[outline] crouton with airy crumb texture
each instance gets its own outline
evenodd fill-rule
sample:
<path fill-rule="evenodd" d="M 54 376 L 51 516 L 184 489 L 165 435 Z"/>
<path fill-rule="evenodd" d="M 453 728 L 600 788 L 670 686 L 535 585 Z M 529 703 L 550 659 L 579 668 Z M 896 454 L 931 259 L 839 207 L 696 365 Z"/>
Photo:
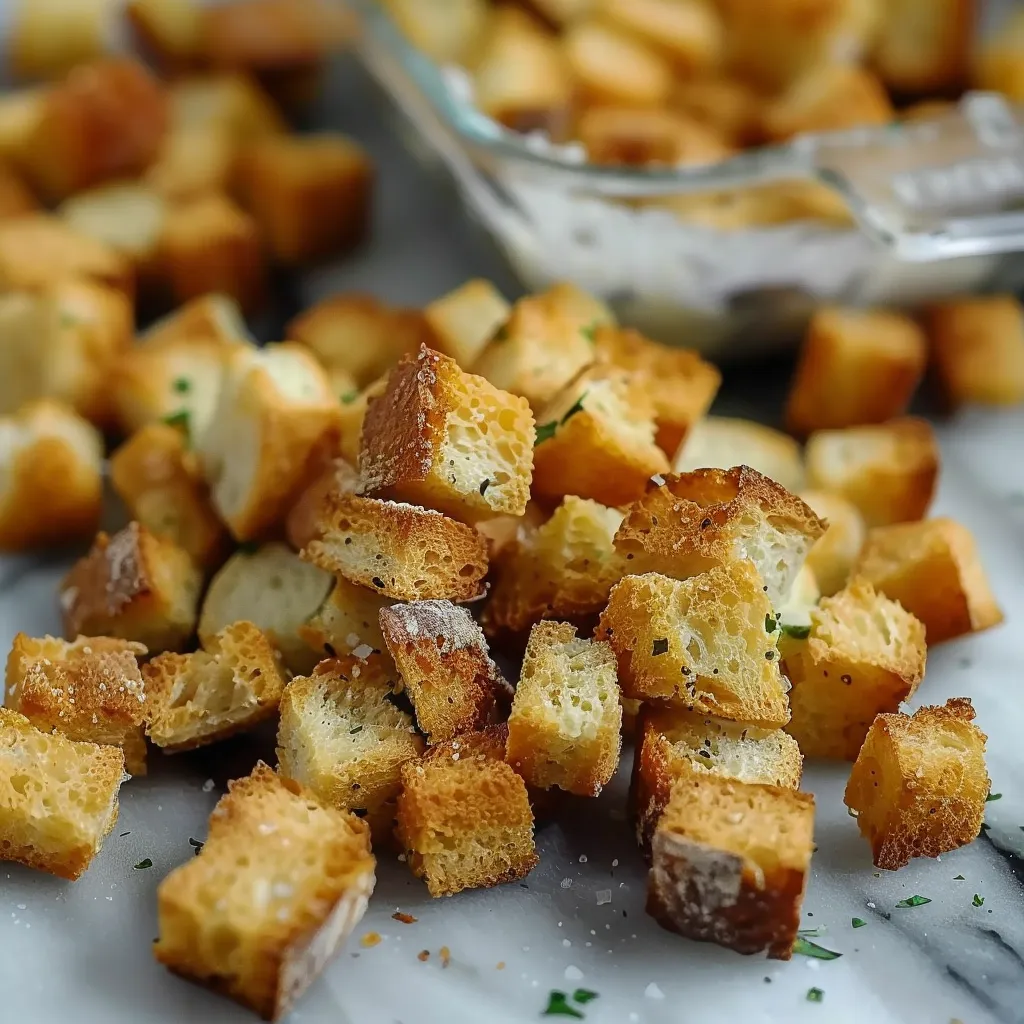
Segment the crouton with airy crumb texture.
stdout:
<path fill-rule="evenodd" d="M 805 756 L 854 761 L 874 718 L 880 713 L 894 711 L 914 694 L 924 675 L 926 660 L 925 627 L 897 602 L 885 598 L 863 579 L 854 579 L 848 586 L 810 612 L 810 631 L 805 637 L 802 630 L 785 632 L 780 641 L 784 672 L 791 681 L 790 702 L 792 717 L 786 729 L 797 741 Z"/>
<path fill-rule="evenodd" d="M 874 866 L 893 871 L 905 866 L 915 857 L 935 857 L 973 842 L 979 834 L 991 785 L 984 759 L 986 736 L 973 722 L 975 714 L 969 698 L 951 698 L 945 705 L 920 707 L 912 716 L 900 713 L 880 714 L 873 722 L 858 755 L 846 787 L 844 801 L 857 818 L 859 830 L 872 846 Z"/>
<path fill-rule="evenodd" d="M 201 6 L 191 0 L 129 0 L 125 8 L 125 17 L 141 50 L 148 55 L 161 70 L 169 73 L 189 69 L 197 63 L 200 56 L 202 40 L 202 23 Z"/>
<path fill-rule="evenodd" d="M 319 612 L 331 591 L 333 580 L 329 574 L 303 561 L 283 543 L 272 542 L 250 550 L 241 550 L 235 553 L 214 576 L 204 598 L 198 628 L 201 641 L 210 642 L 220 632 L 238 621 L 249 621 L 261 630 L 280 653 L 287 668 L 294 673 L 310 671 L 319 658 L 302 637 L 302 630 Z"/>
<path fill-rule="evenodd" d="M 70 739 L 60 733 L 43 732 L 17 711 L 0 706 L 0 860 L 12 861 L 74 881 L 86 870 L 118 818 L 118 791 L 125 778 L 124 755 L 120 748 Z"/>
<path fill-rule="evenodd" d="M 297 550 L 301 549 L 318 535 L 318 526 L 324 515 L 331 495 L 355 494 L 360 486 L 361 479 L 355 467 L 341 457 L 331 457 L 322 463 L 322 468 L 312 477 L 311 481 L 301 493 L 285 519 L 285 532 L 289 543 Z M 313 460 L 324 453 L 314 453 Z"/>
<path fill-rule="evenodd" d="M 743 465 L 728 470 L 700 469 L 684 474 L 656 478 L 648 482 L 646 493 L 631 505 L 615 536 L 615 546 L 630 573 L 654 572 L 684 580 L 727 562 L 749 559 L 762 577 L 769 600 L 776 609 L 784 603 L 813 544 L 826 531 L 823 523 L 803 501 L 770 479 Z"/>
<path fill-rule="evenodd" d="M 195 631 L 198 600 L 202 582 L 201 575 L 188 553 L 168 540 L 156 537 L 138 523 L 133 522 L 111 537 L 102 532 L 98 534 L 89 553 L 75 564 L 62 582 L 59 593 L 65 635 L 69 640 L 80 635 L 117 637 L 142 643 L 152 653 L 181 650 Z"/>
<path fill-rule="evenodd" d="M 374 655 L 387 664 L 392 664 L 381 631 L 379 619 L 381 609 L 389 607 L 393 602 L 375 590 L 352 583 L 342 577 L 336 577 L 329 595 L 317 610 L 297 631 L 299 636 L 318 657 L 355 655 L 364 658 Z"/>
<path fill-rule="evenodd" d="M 576 84 L 577 93 L 588 103 L 613 103 L 635 107 L 659 107 L 665 105 L 670 97 L 673 81 L 673 68 L 669 60 L 645 42 L 596 19 L 580 19 L 570 25 L 563 37 L 564 52 Z"/>
<path fill-rule="evenodd" d="M 480 279 L 472 279 L 451 292 L 447 293 L 426 306 L 422 315 L 432 335 L 431 346 L 453 359 L 464 369 L 471 369 L 485 346 L 508 318 L 512 307 L 491 282 Z"/>
<path fill-rule="evenodd" d="M 266 635 L 250 622 L 238 621 L 203 642 L 203 649 L 190 654 L 163 653 L 143 666 L 147 697 L 150 704 L 147 732 L 153 743 L 171 754 L 216 742 L 251 728 L 275 714 L 286 682 L 278 653 Z"/>
<path fill-rule="evenodd" d="M 734 722 L 682 709 L 648 705 L 642 705 L 636 728 L 636 740 L 629 799 L 638 844 L 649 859 L 655 828 L 669 800 L 674 783 L 688 776 L 710 774 L 744 783 L 754 783 L 794 789 L 799 789 L 802 772 L 803 757 L 795 739 L 781 729 L 765 729 L 743 722 Z"/>
<path fill-rule="evenodd" d="M 150 166 L 140 180 L 173 207 L 208 193 L 223 193 L 229 189 L 238 145 L 225 130 L 215 127 L 175 127 L 164 136 L 157 158 Z"/>
<path fill-rule="evenodd" d="M 534 495 L 554 500 L 569 495 L 592 499 L 610 507 L 625 505 L 641 496 L 650 477 L 669 471 L 669 462 L 655 441 L 654 408 L 642 377 L 607 366 L 595 366 L 581 372 L 538 415 L 537 439 L 534 451 Z"/>
<path fill-rule="evenodd" d="M 8 30 L 10 34 L 5 41 L 11 72 L 16 79 L 53 79 L 81 64 L 101 57 L 109 50 L 118 7 L 116 0 L 20 0 L 13 4 L 13 21 Z"/>
<path fill-rule="evenodd" d="M 486 538 L 490 560 L 494 563 L 512 550 L 515 544 L 526 537 L 548 520 L 550 514 L 538 503 L 530 501 L 523 516 L 505 515 L 486 520 L 476 524 L 477 529 Z"/>
<path fill-rule="evenodd" d="M 626 34 L 639 39 L 668 57 L 680 77 L 701 78 L 716 67 L 721 60 L 724 44 L 723 24 L 714 8 L 692 0 L 685 0 L 681 3 L 674 0 L 602 0 L 597 6 L 603 18 Z"/>
<path fill-rule="evenodd" d="M 873 53 L 873 63 L 886 84 L 896 92 L 904 94 L 958 93 L 965 84 L 971 58 L 978 11 L 974 0 L 895 0 L 882 6 L 883 14 Z"/>
<path fill-rule="evenodd" d="M 622 710 L 619 699 L 615 655 L 607 643 L 577 638 L 575 627 L 566 623 L 540 622 L 532 629 L 509 719 L 506 759 L 529 784 L 545 790 L 554 786 L 579 796 L 597 796 L 612 778 L 618 765 L 621 741 Z"/>
<path fill-rule="evenodd" d="M 948 518 L 937 518 L 914 523 L 900 524 L 870 530 L 860 556 L 853 568 L 853 575 L 862 577 L 890 599 L 897 601 L 924 624 L 929 645 L 999 625 L 1004 619 L 980 559 L 975 540 L 968 528 Z"/>
<path fill-rule="evenodd" d="M 932 426 L 923 419 L 904 417 L 885 424 L 815 432 L 809 439 L 806 448 L 807 484 L 808 488 L 836 493 L 846 498 L 858 508 L 869 527 L 919 520 L 925 516 L 931 504 L 939 472 L 940 454 Z"/>
<path fill-rule="evenodd" d="M 927 353 L 924 331 L 911 319 L 903 315 L 876 310 L 825 308 L 814 313 L 807 331 L 787 403 L 786 420 L 788 430 L 803 437 L 816 430 L 880 423 L 904 414 L 924 371 Z"/>
<path fill-rule="evenodd" d="M 159 936 L 153 946 L 154 956 L 172 971 L 233 998 L 268 1020 L 279 1020 L 326 965 L 363 916 L 376 879 L 367 826 L 349 813 L 324 806 L 307 790 L 259 762 L 248 777 L 232 781 L 210 816 L 209 833 L 201 851 L 166 877 L 157 891 Z"/>
<path fill-rule="evenodd" d="M 798 931 L 801 907 L 813 848 L 814 796 L 790 788 L 743 782 L 708 773 L 688 773 L 673 785 L 670 799 L 652 837 L 652 866 L 648 878 L 646 911 L 663 927 L 693 940 L 712 942 L 746 955 L 764 952 L 771 959 L 789 960 Z"/>
<path fill-rule="evenodd" d="M 724 564 L 683 582 L 654 573 L 625 577 L 612 590 L 595 636 L 611 643 L 619 662 L 618 680 L 625 696 L 644 700 L 661 699 L 695 711 L 764 726 L 782 726 L 789 720 L 787 684 L 780 671 L 777 627 L 761 578 L 751 562 L 741 561 Z"/>
<path fill-rule="evenodd" d="M 91 539 L 98 528 L 102 509 L 103 481 L 102 477 L 103 441 L 97 430 L 70 410 L 48 399 L 24 405 L 16 415 L 0 417 L 0 463 L 4 485 L 0 495 L 0 550 L 12 552 Z"/>
<path fill-rule="evenodd" d="M 426 600 L 394 605 L 380 609 L 379 621 L 384 640 L 400 674 L 403 686 L 414 707 L 418 725 L 432 744 L 449 740 L 458 734 L 477 730 L 506 715 L 514 693 L 490 657 L 484 634 L 466 609 L 442 600 Z"/>
<path fill-rule="evenodd" d="M 470 524 L 500 514 L 523 515 L 530 496 L 535 424 L 527 400 L 498 390 L 482 377 L 464 372 L 456 361 L 421 344 L 417 352 L 405 356 L 389 374 L 384 392 L 369 402 L 363 425 L 359 467 L 364 493 L 431 507 Z"/>
<path fill-rule="evenodd" d="M 789 593 L 781 605 L 776 610 L 776 619 L 785 636 L 801 632 L 811 624 L 810 614 L 820 602 L 822 595 L 813 572 L 805 563 L 800 570 Z"/>
<path fill-rule="evenodd" d="M 822 595 L 827 597 L 833 595 L 845 586 L 863 545 L 867 533 L 863 518 L 855 505 L 841 495 L 824 491 L 808 490 L 800 493 L 801 499 L 827 524 L 825 533 L 815 542 L 807 556 L 806 565 L 813 572 Z"/>

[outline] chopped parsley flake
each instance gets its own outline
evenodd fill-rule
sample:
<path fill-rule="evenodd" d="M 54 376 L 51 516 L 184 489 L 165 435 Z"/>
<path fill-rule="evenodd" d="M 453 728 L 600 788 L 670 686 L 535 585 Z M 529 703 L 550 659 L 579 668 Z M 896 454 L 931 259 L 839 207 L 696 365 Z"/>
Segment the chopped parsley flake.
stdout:
<path fill-rule="evenodd" d="M 956 875 L 958 876 L 954 876 L 954 880 L 965 880 L 965 876 L 961 874 Z"/>
<path fill-rule="evenodd" d="M 570 1005 L 564 992 L 552 990 L 549 995 L 549 999 L 546 1008 L 542 1011 L 542 1015 L 547 1016 L 564 1016 L 579 1019 L 584 1019 L 585 1015 L 581 1012 Z"/>
<path fill-rule="evenodd" d="M 860 928 L 866 926 L 867 922 L 865 920 L 855 917 L 854 917 L 851 922 L 854 929 Z"/>
<path fill-rule="evenodd" d="M 484 479 L 479 487 L 479 492 L 481 496 L 484 496 L 491 483 L 490 479 Z"/>
<path fill-rule="evenodd" d="M 574 1001 L 580 1004 L 585 1004 L 599 997 L 599 993 L 588 989 L 577 988 L 574 992 L 572 997 Z"/>
<path fill-rule="evenodd" d="M 581 328 L 581 332 L 587 340 L 593 343 L 596 339 L 596 334 L 599 324 L 596 320 L 590 324 Z"/>
<path fill-rule="evenodd" d="M 191 388 L 191 382 L 186 378 L 179 378 L 174 381 L 173 388 L 175 392 L 183 394 L 188 392 Z"/>
<path fill-rule="evenodd" d="M 355 402 L 359 396 L 358 390 L 351 390 L 341 395 L 340 400 L 343 405 L 349 405 Z"/>
<path fill-rule="evenodd" d="M 783 633 L 792 638 L 800 640 L 809 638 L 811 627 L 808 625 L 798 625 L 782 624 L 781 628 Z"/>
<path fill-rule="evenodd" d="M 584 392 L 568 411 L 565 414 L 560 421 L 560 425 L 563 425 L 576 414 L 584 410 L 583 402 L 586 397 L 588 392 Z"/>
<path fill-rule="evenodd" d="M 358 725 L 350 729 L 350 735 L 359 734 L 363 729 L 363 725 Z"/>
<path fill-rule="evenodd" d="M 125 837 L 129 835 L 130 835 L 130 831 L 127 831 L 120 834 L 120 837 Z"/>
<path fill-rule="evenodd" d="M 765 616 L 765 631 L 768 633 L 772 633 L 776 631 L 778 627 L 778 620 L 770 614 Z"/>
<path fill-rule="evenodd" d="M 899 901 L 895 906 L 898 908 L 911 908 L 927 904 L 933 901 L 929 898 L 918 895 L 914 895 L 906 899 Z"/>
<path fill-rule="evenodd" d="M 550 439 L 555 435 L 558 424 L 554 420 L 548 423 L 537 425 L 535 447 Z"/>
<path fill-rule="evenodd" d="M 668 652 L 669 648 L 669 642 L 667 638 L 658 638 L 653 640 L 652 649 L 652 656 L 659 656 Z"/>
<path fill-rule="evenodd" d="M 190 414 L 188 410 L 183 409 L 175 412 L 163 418 L 163 422 L 182 431 L 187 444 L 191 442 L 191 437 Z"/>
<path fill-rule="evenodd" d="M 1002 798 L 1002 793 L 992 793 L 990 792 L 986 798 L 986 802 L 991 802 L 996 801 Z"/>
<path fill-rule="evenodd" d="M 821 1003 L 823 1000 L 824 992 L 821 988 L 813 987 L 807 991 L 806 999 L 810 1002 Z"/>
<path fill-rule="evenodd" d="M 147 857 L 134 865 L 134 868 L 139 870 L 151 868 L 154 865 L 151 859 Z"/>
<path fill-rule="evenodd" d="M 842 956 L 842 954 L 825 948 L 809 940 L 800 934 L 795 941 L 792 950 L 794 954 L 801 955 L 823 960 L 833 960 Z"/>
<path fill-rule="evenodd" d="M 985 898 L 976 893 L 974 894 L 972 902 L 974 907 L 979 907 L 983 906 L 985 902 Z"/>

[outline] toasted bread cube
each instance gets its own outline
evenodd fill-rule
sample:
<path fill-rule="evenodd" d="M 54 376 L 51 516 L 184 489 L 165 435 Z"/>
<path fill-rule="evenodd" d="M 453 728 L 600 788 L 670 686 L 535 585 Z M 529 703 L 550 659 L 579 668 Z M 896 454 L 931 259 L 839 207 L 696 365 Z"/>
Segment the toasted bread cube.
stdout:
<path fill-rule="evenodd" d="M 70 643 L 50 636 L 32 638 L 23 633 L 16 634 L 6 665 L 6 706 L 28 718 L 39 730 L 59 732 L 71 739 L 122 748 L 126 770 L 134 776 L 147 774 L 144 723 L 149 710 L 137 658 L 148 653 L 142 644 L 102 637 L 79 637 Z"/>
<path fill-rule="evenodd" d="M 527 400 L 498 390 L 482 377 L 465 373 L 453 359 L 421 345 L 418 351 L 405 356 L 389 375 L 384 392 L 369 403 L 363 426 L 359 467 L 365 493 L 428 506 L 470 523 L 502 514 L 523 515 L 530 493 L 535 425 Z"/>
<path fill-rule="evenodd" d="M 431 332 L 433 347 L 453 359 L 464 369 L 471 369 L 483 349 L 508 318 L 512 308 L 491 282 L 481 279 L 473 279 L 426 305 L 422 315 Z"/>
<path fill-rule="evenodd" d="M 418 725 L 432 744 L 449 740 L 461 733 L 477 730 L 491 723 L 508 710 L 514 693 L 490 657 L 484 634 L 467 610 L 448 601 L 426 600 L 383 607 L 379 614 L 381 632 L 415 710 Z"/>
<path fill-rule="evenodd" d="M 9 166 L 4 158 L 0 154 L 0 219 L 6 220 L 39 211 L 40 204 L 23 180 L 13 168 Z"/>
<path fill-rule="evenodd" d="M 386 0 L 384 7 L 411 44 L 439 64 L 462 63 L 472 58 L 475 47 L 487 27 L 489 10 L 486 0 L 421 0 Z"/>
<path fill-rule="evenodd" d="M 632 574 L 656 571 L 680 579 L 687 579 L 717 565 L 749 558 L 763 579 L 764 589 L 773 607 L 782 607 L 813 544 L 826 531 L 823 523 L 804 502 L 771 480 L 744 465 L 728 470 L 706 469 L 650 480 L 646 494 L 631 505 L 615 537 L 615 548 Z"/>
<path fill-rule="evenodd" d="M 674 91 L 672 106 L 690 118 L 714 130 L 725 143 L 740 147 L 753 139 L 759 124 L 762 100 L 756 91 L 740 80 L 725 76 L 713 76 L 681 81 Z"/>
<path fill-rule="evenodd" d="M 541 619 L 564 619 L 585 627 L 605 606 L 612 586 L 622 577 L 625 566 L 614 549 L 613 538 L 622 520 L 622 513 L 591 501 L 568 495 L 547 521 L 533 529 L 523 531 L 500 561 L 498 577 L 484 612 L 484 627 L 490 635 L 524 632 Z"/>
<path fill-rule="evenodd" d="M 926 343 L 922 330 L 909 317 L 887 312 L 831 308 L 816 311 L 808 328 L 788 400 L 786 418 L 788 430 L 803 436 L 813 431 L 884 422 L 905 412 L 926 365 Z"/>
<path fill-rule="evenodd" d="M 360 486 L 361 479 L 357 470 L 342 457 L 330 457 L 323 464 L 291 508 L 285 521 L 285 530 L 288 541 L 296 550 L 300 550 L 318 535 L 318 525 L 326 512 L 332 495 L 355 494 Z"/>
<path fill-rule="evenodd" d="M 140 344 L 153 345 L 174 341 L 194 340 L 215 343 L 224 348 L 229 349 L 241 343 L 250 344 L 253 340 L 248 330 L 239 305 L 234 299 L 223 293 L 209 292 L 182 305 L 147 328 L 139 337 Z"/>
<path fill-rule="evenodd" d="M 89 554 L 76 562 L 61 584 L 59 596 L 65 636 L 70 639 L 80 635 L 117 637 L 142 643 L 152 653 L 182 649 L 195 630 L 197 604 L 201 587 L 201 576 L 187 552 L 167 540 L 156 537 L 138 523 L 133 522 L 111 537 L 102 532 L 98 534 Z"/>
<path fill-rule="evenodd" d="M 324 806 L 308 791 L 259 762 L 249 777 L 233 781 L 211 814 L 209 835 L 198 855 L 166 876 L 158 890 L 159 937 L 153 947 L 155 958 L 178 974 L 222 992 L 270 1020 L 280 1020 L 350 934 L 363 915 L 376 878 L 366 825 L 346 812 Z"/>
<path fill-rule="evenodd" d="M 895 0 L 882 6 L 883 15 L 873 54 L 873 64 L 888 86 L 899 93 L 924 94 L 959 90 L 963 86 L 968 70 L 977 15 L 976 0 Z"/>
<path fill-rule="evenodd" d="M 730 469 L 735 466 L 746 465 L 791 491 L 796 492 L 803 486 L 805 473 L 800 445 L 788 435 L 753 421 L 719 416 L 707 416 L 692 424 L 674 460 L 673 472 L 683 473 L 702 468 Z"/>
<path fill-rule="evenodd" d="M 527 506 L 525 514 L 521 516 L 506 515 L 482 521 L 476 525 L 477 529 L 486 539 L 490 560 L 494 563 L 513 550 L 516 543 L 530 534 L 546 522 L 550 517 L 549 512 L 536 502 L 531 501 Z"/>
<path fill-rule="evenodd" d="M 27 718 L 10 708 L 0 707 L 0 857 L 74 881 L 87 869 L 118 817 L 118 790 L 124 778 L 124 754 L 119 748 L 72 740 L 59 733 L 49 733 L 36 728 Z"/>
<path fill-rule="evenodd" d="M 365 658 L 372 654 L 389 666 L 391 661 L 380 626 L 379 617 L 381 609 L 389 607 L 393 602 L 374 590 L 354 584 L 341 577 L 337 577 L 330 594 L 313 616 L 298 628 L 298 634 L 318 657 L 347 656 L 351 654 Z"/>
<path fill-rule="evenodd" d="M 176 130 L 211 130 L 225 135 L 235 142 L 247 141 L 267 135 L 280 134 L 288 129 L 280 112 L 271 99 L 249 75 L 241 72 L 219 72 L 181 78 L 168 87 L 172 126 Z"/>
<path fill-rule="evenodd" d="M 203 602 L 198 629 L 201 641 L 208 643 L 236 621 L 249 621 L 261 630 L 280 653 L 284 663 L 291 672 L 299 673 L 311 670 L 319 658 L 302 637 L 302 629 L 319 612 L 331 591 L 333 580 L 329 574 L 303 561 L 282 543 L 272 542 L 251 551 L 239 551 L 228 560 L 212 580 Z"/>
<path fill-rule="evenodd" d="M 630 802 L 638 844 L 649 859 L 655 828 L 669 800 L 674 783 L 688 776 L 710 774 L 744 783 L 753 783 L 798 789 L 802 774 L 803 757 L 795 739 L 781 729 L 765 729 L 743 722 L 734 722 L 682 709 L 642 705 L 636 728 L 636 743 L 630 789 Z"/>
<path fill-rule="evenodd" d="M 690 773 L 676 782 L 653 836 L 646 910 L 662 927 L 698 941 L 712 942 L 744 954 L 765 952 L 772 959 L 790 960 L 800 921 L 800 912 L 813 846 L 814 796 L 789 788 L 743 782 L 709 773 Z"/>
<path fill-rule="evenodd" d="M 571 24 L 563 37 L 566 57 L 579 94 L 589 103 L 618 103 L 628 107 L 663 106 L 670 97 L 673 80 L 672 63 L 654 48 L 645 43 L 595 19 L 585 19 Z"/>
<path fill-rule="evenodd" d="M 163 653 L 142 667 L 150 706 L 147 733 L 154 744 L 171 753 L 192 749 L 221 740 L 252 727 L 275 714 L 286 682 L 280 663 L 280 656 L 266 635 L 250 622 L 238 621 L 205 640 L 203 649 L 190 654 Z"/>
<path fill-rule="evenodd" d="M 129 0 L 125 8 L 125 16 L 143 51 L 149 55 L 162 70 L 172 72 L 195 65 L 200 55 L 202 40 L 202 18 L 200 5 L 191 0 Z"/>
<path fill-rule="evenodd" d="M 502 758 L 503 744 L 490 742 L 492 733 L 465 735 L 433 747 L 422 760 L 407 762 L 401 768 L 402 790 L 398 798 L 396 837 L 406 850 L 407 863 L 415 876 L 425 879 L 431 897 L 449 896 L 466 889 L 493 886 L 525 877 L 538 862 L 533 835 L 534 818 L 525 782 Z"/>
<path fill-rule="evenodd" d="M 846 585 L 863 546 L 867 533 L 863 518 L 856 506 L 841 495 L 824 491 L 809 490 L 801 493 L 800 497 L 827 525 L 825 533 L 814 543 L 807 556 L 805 565 L 812 571 L 822 595 L 828 597 L 836 593 Z"/>
<path fill-rule="evenodd" d="M 913 857 L 935 857 L 973 842 L 981 830 L 990 783 L 984 759 L 986 736 L 973 722 L 975 714 L 969 698 L 952 698 L 943 706 L 924 706 L 910 716 L 901 713 L 881 714 L 875 719 L 857 757 L 846 788 L 844 802 L 856 814 L 861 834 L 871 843 L 875 866 L 892 871 L 907 865 Z"/>
<path fill-rule="evenodd" d="M 970 633 L 985 630 L 1001 623 L 1004 617 L 989 584 L 974 538 L 969 529 L 947 517 L 882 527 L 870 530 L 860 556 L 853 568 L 853 575 L 862 577 L 889 598 L 900 603 L 924 624 L 929 645 Z"/>
<path fill-rule="evenodd" d="M 6 92 L 0 97 L 0 156 L 20 173 L 24 173 L 27 166 L 33 134 L 44 110 L 48 87 L 41 86 L 33 88 Z"/>
<path fill-rule="evenodd" d="M 906 417 L 885 424 L 815 432 L 809 439 L 806 450 L 807 487 L 836 493 L 846 498 L 858 508 L 869 527 L 919 520 L 926 515 L 931 503 L 939 472 L 940 454 L 932 427 L 926 420 Z"/>
<path fill-rule="evenodd" d="M 322 368 L 305 348 L 292 342 L 257 349 L 232 350 L 210 424 L 198 441 L 198 449 L 215 507 L 237 540 L 248 541 L 267 533 L 281 522 L 307 483 L 307 463 L 315 449 L 338 435 L 339 408 Z"/>
<path fill-rule="evenodd" d="M 555 622 L 539 622 L 531 632 L 509 720 L 506 759 L 529 784 L 544 789 L 555 787 L 580 796 L 597 796 L 615 773 L 620 754 L 622 714 L 616 677 L 616 658 L 608 644 L 579 638 L 573 625 Z"/>
<path fill-rule="evenodd" d="M 20 0 L 13 4 L 14 18 L 6 44 L 12 72 L 17 79 L 51 79 L 69 71 L 79 65 L 103 56 L 108 50 L 118 5 L 116 0 Z"/>
<path fill-rule="evenodd" d="M 700 77 L 715 67 L 721 59 L 724 41 L 721 20 L 712 6 L 707 6 L 697 0 L 601 0 L 596 7 L 606 21 L 665 54 L 681 77 Z"/>
<path fill-rule="evenodd" d="M 925 630 L 921 622 L 897 603 L 877 593 L 870 583 L 857 578 L 835 596 L 823 599 L 819 607 L 811 611 L 811 629 L 806 639 L 785 635 L 780 644 L 785 672 L 791 681 L 790 702 L 792 717 L 786 729 L 797 740 L 805 756 L 854 761 L 876 714 L 894 711 L 914 694 L 924 674 L 926 659 Z"/>
<path fill-rule="evenodd" d="M 96 429 L 71 411 L 54 402 L 44 400 L 25 405 L 14 417 L 0 417 L 0 463 L 4 485 L 0 493 L 0 551 L 17 551 L 90 539 L 100 523 L 103 490 L 102 475 L 103 441 Z"/>
<path fill-rule="evenodd" d="M 680 582 L 655 573 L 626 577 L 613 588 L 595 636 L 609 641 L 618 656 L 618 680 L 625 696 L 644 700 L 665 699 L 683 707 L 724 718 L 768 726 L 783 726 L 789 719 L 786 681 L 782 677 L 771 603 L 764 592 L 761 578 L 751 562 L 743 561 L 721 565 L 691 579 Z"/>
<path fill-rule="evenodd" d="M 169 203 L 179 204 L 206 194 L 225 192 L 230 186 L 238 145 L 224 128 L 200 126 L 173 128 L 164 136 L 158 155 L 141 179 L 146 186 Z"/>

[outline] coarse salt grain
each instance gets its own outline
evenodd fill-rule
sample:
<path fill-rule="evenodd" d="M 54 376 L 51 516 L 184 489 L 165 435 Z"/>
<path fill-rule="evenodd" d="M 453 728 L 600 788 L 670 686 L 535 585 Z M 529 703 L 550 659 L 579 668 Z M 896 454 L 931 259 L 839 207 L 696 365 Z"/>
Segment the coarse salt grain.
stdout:
<path fill-rule="evenodd" d="M 570 888 L 572 884 L 572 879 L 568 877 L 561 879 L 560 885 L 562 889 L 566 889 Z"/>
<path fill-rule="evenodd" d="M 661 1000 L 665 998 L 663 991 L 660 988 L 655 982 L 651 982 L 646 987 L 644 991 L 645 997 L 657 1000 Z"/>
<path fill-rule="evenodd" d="M 570 940 L 566 938 L 562 940 L 562 945 L 567 948 L 571 947 L 571 940 Z"/>
<path fill-rule="evenodd" d="M 582 980 L 584 977 L 584 972 L 574 965 L 568 965 L 564 971 L 564 975 L 567 980 L 576 981 Z"/>

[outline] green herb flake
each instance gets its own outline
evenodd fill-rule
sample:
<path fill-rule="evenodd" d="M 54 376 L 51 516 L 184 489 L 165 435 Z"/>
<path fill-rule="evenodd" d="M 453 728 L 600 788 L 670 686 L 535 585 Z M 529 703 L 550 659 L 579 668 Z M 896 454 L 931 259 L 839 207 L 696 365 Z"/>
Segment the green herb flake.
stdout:
<path fill-rule="evenodd" d="M 191 382 L 186 378 L 177 378 L 173 384 L 173 389 L 176 393 L 183 394 L 189 392 L 191 388 Z"/>
<path fill-rule="evenodd" d="M 864 920 L 857 917 L 853 917 L 851 922 L 854 929 L 857 929 L 866 926 L 867 922 Z"/>
<path fill-rule="evenodd" d="M 599 993 L 587 989 L 579 988 L 574 991 L 572 998 L 574 1002 L 584 1005 L 589 1002 L 599 997 Z"/>
<path fill-rule="evenodd" d="M 963 874 L 958 874 L 956 877 L 955 875 L 953 880 L 965 880 L 965 876 L 961 875 Z"/>
<path fill-rule="evenodd" d="M 535 447 L 552 438 L 556 432 L 558 424 L 555 420 L 548 423 L 538 425 L 536 432 Z"/>
<path fill-rule="evenodd" d="M 484 496 L 491 483 L 490 479 L 484 479 L 479 487 L 479 492 L 481 496 Z"/>
<path fill-rule="evenodd" d="M 134 865 L 134 869 L 141 870 L 150 868 L 154 865 L 151 859 L 147 857 Z"/>
<path fill-rule="evenodd" d="M 350 729 L 350 735 L 354 735 L 359 733 L 364 729 L 363 725 L 358 725 Z"/>
<path fill-rule="evenodd" d="M 163 423 L 181 430 L 185 437 L 186 443 L 190 443 L 191 437 L 190 414 L 188 410 L 181 409 L 163 418 Z"/>
<path fill-rule="evenodd" d="M 825 948 L 809 940 L 800 934 L 795 941 L 791 951 L 795 954 L 806 956 L 822 960 L 831 960 L 838 959 L 842 954 Z"/>
<path fill-rule="evenodd" d="M 824 992 L 821 988 L 815 987 L 811 987 L 807 992 L 806 998 L 808 1002 L 821 1003 L 824 997 Z"/>
<path fill-rule="evenodd" d="M 778 628 L 778 620 L 770 614 L 765 615 L 765 631 L 770 634 L 775 632 Z"/>
<path fill-rule="evenodd" d="M 119 837 L 125 837 L 129 835 L 130 835 L 130 831 L 127 831 L 120 834 L 119 833 Z"/>
<path fill-rule="evenodd" d="M 552 990 L 549 995 L 548 1003 L 546 1007 L 542 1012 L 542 1016 L 564 1016 L 579 1019 L 585 1019 L 585 1015 L 581 1012 L 569 1004 L 565 993 L 557 990 Z"/>
<path fill-rule="evenodd" d="M 933 901 L 929 898 L 918 895 L 914 895 L 906 899 L 899 901 L 895 906 L 898 908 L 911 908 L 924 905 Z"/>
<path fill-rule="evenodd" d="M 584 400 L 587 396 L 588 392 L 584 392 L 562 418 L 559 425 L 563 425 L 576 414 L 583 411 L 584 407 L 583 404 Z"/>
<path fill-rule="evenodd" d="M 781 629 L 784 634 L 794 639 L 801 640 L 806 639 L 810 636 L 811 627 L 808 625 L 798 625 L 782 624 Z"/>
<path fill-rule="evenodd" d="M 346 392 L 340 396 L 340 402 L 344 405 L 349 405 L 355 402 L 359 396 L 359 390 L 352 390 L 347 392 Z"/>
<path fill-rule="evenodd" d="M 973 897 L 972 903 L 974 907 L 979 907 L 983 906 L 985 902 L 985 898 L 976 893 L 975 893 Z"/>
<path fill-rule="evenodd" d="M 586 339 L 592 343 L 596 342 L 596 332 L 599 326 L 599 321 L 595 321 L 590 324 L 581 328 L 581 332 Z"/>
<path fill-rule="evenodd" d="M 659 656 L 668 652 L 669 648 L 669 642 L 667 638 L 657 638 L 653 640 L 652 649 L 652 656 Z"/>
<path fill-rule="evenodd" d="M 991 802 L 996 801 L 1002 798 L 1002 793 L 992 793 L 990 792 L 986 798 L 986 802 Z"/>

